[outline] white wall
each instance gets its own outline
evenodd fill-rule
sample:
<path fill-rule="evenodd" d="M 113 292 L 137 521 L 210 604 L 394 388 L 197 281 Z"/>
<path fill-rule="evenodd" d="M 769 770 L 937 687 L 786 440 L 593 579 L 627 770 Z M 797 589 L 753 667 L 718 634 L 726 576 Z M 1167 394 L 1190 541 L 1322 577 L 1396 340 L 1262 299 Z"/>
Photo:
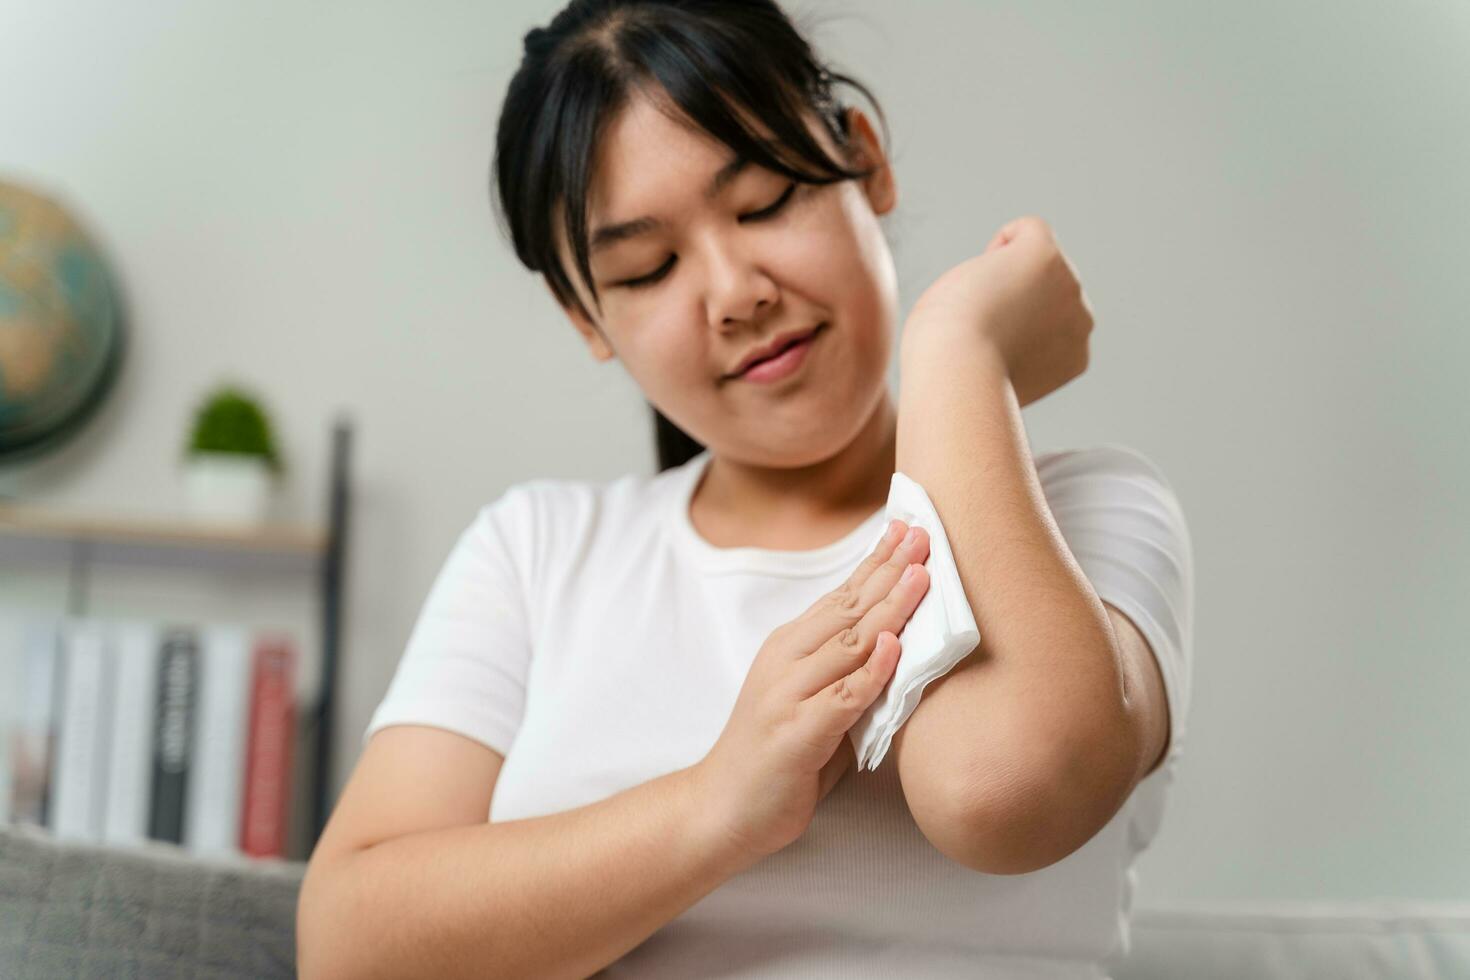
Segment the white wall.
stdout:
<path fill-rule="evenodd" d="M 1470 724 L 1462 707 L 1470 690 L 1470 454 L 1466 454 L 1470 208 L 1470 8 L 1453 0 L 1407 4 L 882 3 L 792 4 L 791 10 L 835 15 L 813 40 L 879 94 L 892 120 L 901 212 L 890 223 L 905 307 L 944 269 L 981 249 L 999 223 L 1025 212 L 1048 218 L 1082 277 L 1098 318 L 1089 373 L 1025 413 L 1036 449 L 1118 440 L 1142 448 L 1167 470 L 1190 518 L 1198 560 L 1197 667 L 1188 748 L 1161 837 L 1140 862 L 1140 902 L 1241 897 L 1459 897 L 1470 895 Z M 93 228 L 127 286 L 136 329 L 132 356 L 104 418 L 54 457 L 5 474 L 18 494 L 59 505 L 168 514 L 182 502 L 173 464 L 193 400 L 226 373 L 257 385 L 274 405 L 291 465 L 290 514 L 311 519 L 322 513 L 329 416 L 347 408 L 360 427 L 337 752 L 340 785 L 436 571 L 475 509 L 513 482 L 542 475 L 602 479 L 655 466 L 647 407 L 616 364 L 598 367 L 493 226 L 487 171 L 499 102 L 528 28 L 549 21 L 558 3 L 0 3 L 0 173 L 51 189 Z"/>

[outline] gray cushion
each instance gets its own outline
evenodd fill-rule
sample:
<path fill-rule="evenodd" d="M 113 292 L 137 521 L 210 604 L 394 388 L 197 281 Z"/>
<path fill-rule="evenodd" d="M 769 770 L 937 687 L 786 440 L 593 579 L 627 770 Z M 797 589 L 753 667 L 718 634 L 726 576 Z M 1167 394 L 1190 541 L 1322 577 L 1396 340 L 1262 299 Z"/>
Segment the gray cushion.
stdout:
<path fill-rule="evenodd" d="M 38 827 L 0 824 L 0 978 L 23 978 L 266 978 L 295 976 L 295 906 L 305 865 L 298 862 L 204 860 L 175 845 L 154 842 L 127 848 L 57 840 Z"/>

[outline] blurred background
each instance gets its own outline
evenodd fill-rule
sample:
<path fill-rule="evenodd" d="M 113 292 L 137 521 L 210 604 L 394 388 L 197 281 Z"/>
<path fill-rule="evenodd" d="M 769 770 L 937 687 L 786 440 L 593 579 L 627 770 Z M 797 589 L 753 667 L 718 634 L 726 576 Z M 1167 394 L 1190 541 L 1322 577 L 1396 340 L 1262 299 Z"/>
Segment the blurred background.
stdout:
<path fill-rule="evenodd" d="M 1183 760 L 1159 837 L 1138 863 L 1140 903 L 1227 899 L 1470 898 L 1470 504 L 1470 274 L 1470 7 L 1461 2 L 1009 3 L 787 3 L 825 57 L 872 87 L 888 115 L 901 202 L 888 223 L 905 311 L 925 286 L 1021 213 L 1045 217 L 1080 274 L 1097 318 L 1088 373 L 1024 412 L 1033 451 L 1113 441 L 1139 448 L 1167 472 L 1189 519 L 1198 567 L 1193 697 Z M 83 348 L 49 383 L 85 374 L 93 403 L 67 390 L 75 420 L 39 449 L 17 434 L 0 463 L 0 599 L 15 612 L 185 620 L 273 631 L 296 650 L 297 734 L 312 734 L 327 645 L 335 643 L 325 799 L 338 794 L 436 572 L 477 509 L 514 482 L 544 476 L 599 480 L 656 469 L 650 412 L 617 363 L 594 363 L 540 281 L 519 266 L 492 218 L 488 169 L 500 100 L 528 29 L 548 21 L 559 2 L 213 3 L 0 2 L 0 184 L 11 186 L 10 259 L 22 231 L 74 264 L 71 294 L 33 309 L 16 297 L 35 272 L 13 265 L 10 300 L 0 291 L 0 398 L 22 399 L 20 364 L 51 363 L 21 341 L 44 322 Z M 253 526 L 227 515 L 232 488 L 182 464 L 221 385 L 250 393 L 284 468 Z M 306 855 L 312 755 L 296 758 L 291 853 Z M 352 449 L 333 480 L 333 427 L 346 421 Z M 333 487 L 351 517 L 334 529 Z"/>

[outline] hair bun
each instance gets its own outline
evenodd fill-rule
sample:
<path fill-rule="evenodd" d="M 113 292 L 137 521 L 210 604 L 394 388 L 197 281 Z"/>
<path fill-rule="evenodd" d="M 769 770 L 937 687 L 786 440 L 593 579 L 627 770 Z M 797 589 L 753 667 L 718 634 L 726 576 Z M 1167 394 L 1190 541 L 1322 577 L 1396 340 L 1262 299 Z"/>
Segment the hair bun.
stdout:
<path fill-rule="evenodd" d="M 525 35 L 523 41 L 523 52 L 527 54 L 534 53 L 533 49 L 543 46 L 543 41 L 550 32 L 544 28 L 539 26 L 531 28 Z"/>

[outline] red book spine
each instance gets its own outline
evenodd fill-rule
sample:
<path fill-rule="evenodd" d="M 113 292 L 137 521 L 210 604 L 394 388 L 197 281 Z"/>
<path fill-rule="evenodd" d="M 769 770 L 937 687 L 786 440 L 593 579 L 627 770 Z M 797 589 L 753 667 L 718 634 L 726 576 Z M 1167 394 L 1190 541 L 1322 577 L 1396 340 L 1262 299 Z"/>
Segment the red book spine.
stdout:
<path fill-rule="evenodd" d="M 242 811 L 240 849 L 244 854 L 254 857 L 285 857 L 288 803 L 290 788 L 294 712 L 293 647 L 286 636 L 262 633 L 257 635 L 253 650 L 250 715 Z"/>

